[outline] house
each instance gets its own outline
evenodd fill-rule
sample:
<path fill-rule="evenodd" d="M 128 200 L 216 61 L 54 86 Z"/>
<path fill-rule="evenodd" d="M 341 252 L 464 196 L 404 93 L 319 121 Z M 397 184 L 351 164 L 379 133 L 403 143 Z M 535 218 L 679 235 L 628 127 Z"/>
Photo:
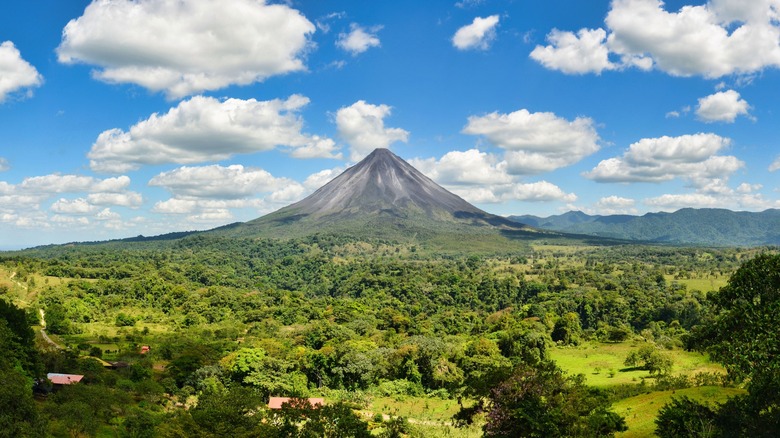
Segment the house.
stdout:
<path fill-rule="evenodd" d="M 48 373 L 47 378 L 51 381 L 53 385 L 58 386 L 69 385 L 77 383 L 81 381 L 85 377 L 82 375 L 69 374 L 53 373 Z"/>
<path fill-rule="evenodd" d="M 269 409 L 281 409 L 282 405 L 283 404 L 292 400 L 295 398 L 285 397 L 270 397 L 268 405 Z M 303 398 L 300 400 L 306 400 L 311 406 L 316 408 L 321 407 L 324 403 L 324 398 Z"/>

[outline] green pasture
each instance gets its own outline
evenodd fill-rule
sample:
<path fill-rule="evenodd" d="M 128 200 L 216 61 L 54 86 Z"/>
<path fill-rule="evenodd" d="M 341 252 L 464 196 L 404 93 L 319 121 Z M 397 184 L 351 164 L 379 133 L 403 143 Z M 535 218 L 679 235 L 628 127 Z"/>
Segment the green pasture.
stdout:
<path fill-rule="evenodd" d="M 557 347 L 550 350 L 550 355 L 560 368 L 572 375 L 583 374 L 587 384 L 601 388 L 622 384 L 639 383 L 642 378 L 653 378 L 647 371 L 634 369 L 625 366 L 624 361 L 629 353 L 641 347 L 644 343 L 628 341 L 620 343 L 603 343 L 591 342 L 575 347 Z M 706 356 L 699 353 L 676 350 L 663 350 L 664 354 L 671 356 L 673 361 L 671 375 L 694 375 L 698 373 L 725 373 L 725 369 L 721 366 L 710 361 Z"/>
<path fill-rule="evenodd" d="M 674 398 L 685 396 L 695 400 L 712 404 L 724 402 L 729 397 L 745 393 L 743 389 L 706 386 L 676 390 L 652 392 L 624 399 L 613 404 L 613 410 L 620 415 L 624 416 L 629 429 L 625 432 L 617 434 L 617 437 L 626 438 L 636 438 L 653 436 L 655 428 L 655 420 L 660 409 Z"/>

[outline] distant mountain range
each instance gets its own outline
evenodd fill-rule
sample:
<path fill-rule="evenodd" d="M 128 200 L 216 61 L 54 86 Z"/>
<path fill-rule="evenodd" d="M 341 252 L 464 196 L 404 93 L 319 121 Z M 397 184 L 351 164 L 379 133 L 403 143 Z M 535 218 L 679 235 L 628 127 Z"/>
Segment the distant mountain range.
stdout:
<path fill-rule="evenodd" d="M 685 208 L 672 213 L 649 213 L 642 216 L 620 215 L 594 216 L 578 211 L 571 211 L 564 214 L 543 218 L 531 215 L 517 216 L 508 216 L 511 220 L 537 228 L 562 232 L 647 242 L 716 246 L 747 246 L 780 245 L 780 210 L 772 209 L 761 212 L 737 212 L 725 209 L 701 209 Z"/>

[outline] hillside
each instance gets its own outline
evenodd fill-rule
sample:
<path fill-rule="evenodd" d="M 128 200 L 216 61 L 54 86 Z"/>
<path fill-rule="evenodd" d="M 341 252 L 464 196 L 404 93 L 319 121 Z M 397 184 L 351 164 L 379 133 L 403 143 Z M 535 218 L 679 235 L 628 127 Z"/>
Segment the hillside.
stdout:
<path fill-rule="evenodd" d="M 761 212 L 739 212 L 723 209 L 699 209 L 685 208 L 672 213 L 649 213 L 642 216 L 619 215 L 593 216 L 577 211 L 568 212 L 564 214 L 542 218 L 534 216 L 509 216 L 511 220 L 534 227 L 568 233 L 574 233 L 613 238 L 649 242 L 716 246 L 756 246 L 780 244 L 780 210 L 772 209 Z"/>

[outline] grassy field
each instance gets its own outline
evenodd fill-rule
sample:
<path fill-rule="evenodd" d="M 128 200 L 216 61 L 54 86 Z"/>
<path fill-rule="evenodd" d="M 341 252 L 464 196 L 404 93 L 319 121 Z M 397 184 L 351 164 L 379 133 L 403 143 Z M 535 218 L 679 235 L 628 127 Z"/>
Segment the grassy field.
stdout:
<path fill-rule="evenodd" d="M 616 436 L 623 438 L 636 438 L 653 436 L 655 428 L 655 420 L 660 409 L 673 398 L 685 396 L 695 400 L 711 403 L 722 403 L 729 397 L 741 394 L 746 391 L 736 388 L 728 388 L 707 386 L 683 389 L 674 391 L 668 391 L 652 392 L 621 400 L 613 405 L 613 411 L 625 417 L 629 430 Z"/>
<path fill-rule="evenodd" d="M 639 383 L 642 378 L 651 378 L 650 374 L 643 370 L 630 369 L 624 365 L 625 358 L 630 352 L 639 348 L 643 343 L 630 341 L 621 343 L 587 343 L 577 347 L 561 347 L 553 348 L 550 352 L 551 358 L 565 371 L 570 374 L 584 374 L 587 384 L 598 387 L 607 387 L 620 384 L 633 383 Z M 699 353 L 676 350 L 663 351 L 672 357 L 673 363 L 671 374 L 676 375 L 680 374 L 694 375 L 700 372 L 715 373 L 725 373 L 725 369 L 721 366 L 712 362 L 705 356 Z"/>
<path fill-rule="evenodd" d="M 406 396 L 398 396 L 394 397 L 374 397 L 366 410 L 360 412 L 368 420 L 377 414 L 382 414 L 385 419 L 397 416 L 406 417 L 417 432 L 426 437 L 436 438 L 440 437 L 459 438 L 475 438 L 482 437 L 482 422 L 478 420 L 475 424 L 469 427 L 460 428 L 453 426 L 452 419 L 454 414 L 460 409 L 456 400 Z M 376 426 L 381 429 L 381 424 Z"/>

